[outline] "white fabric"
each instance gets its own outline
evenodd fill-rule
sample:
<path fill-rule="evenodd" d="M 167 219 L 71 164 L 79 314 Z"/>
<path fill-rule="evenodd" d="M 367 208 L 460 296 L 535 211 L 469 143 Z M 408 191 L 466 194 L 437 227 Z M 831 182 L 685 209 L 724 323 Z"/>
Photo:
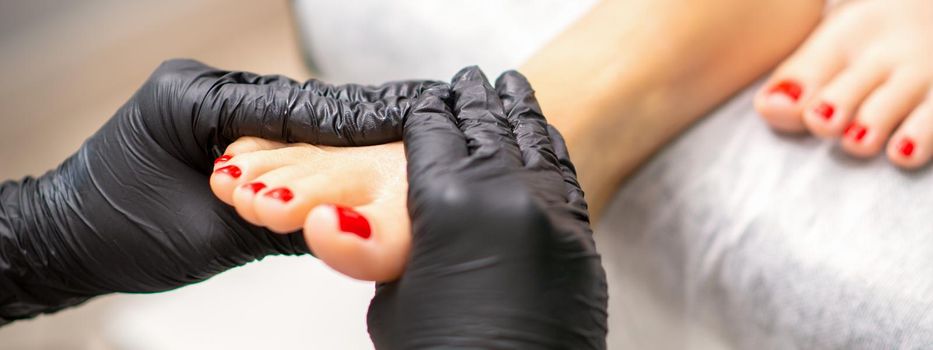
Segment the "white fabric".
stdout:
<path fill-rule="evenodd" d="M 468 65 L 478 65 L 489 75 L 494 77 L 504 70 L 516 68 L 525 61 L 540 47 L 591 8 L 596 0 L 563 1 L 559 0 L 405 0 L 401 1 L 357 0 L 351 3 L 322 0 L 296 0 L 294 6 L 299 20 L 297 26 L 306 48 L 306 57 L 315 70 L 326 79 L 339 82 L 378 83 L 390 80 L 422 78 L 427 79 L 447 80 L 460 69 Z"/>

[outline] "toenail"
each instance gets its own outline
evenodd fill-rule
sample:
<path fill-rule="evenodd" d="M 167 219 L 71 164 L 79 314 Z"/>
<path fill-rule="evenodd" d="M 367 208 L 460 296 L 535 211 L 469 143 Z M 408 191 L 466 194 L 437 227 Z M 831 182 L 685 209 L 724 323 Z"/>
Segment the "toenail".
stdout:
<path fill-rule="evenodd" d="M 242 172 L 240 168 L 234 165 L 229 165 L 231 166 L 226 166 L 218 169 L 214 172 L 219 173 L 226 174 L 234 178 L 238 178 L 241 176 Z"/>
<path fill-rule="evenodd" d="M 231 155 L 223 155 L 214 160 L 214 165 L 228 161 L 234 157 Z"/>
<path fill-rule="evenodd" d="M 254 183 L 249 183 L 242 186 L 245 189 L 251 190 L 251 192 L 255 194 L 257 193 L 266 187 L 265 183 L 259 182 L 252 182 Z"/>
<path fill-rule="evenodd" d="M 338 216 L 339 225 L 341 231 L 354 234 L 364 239 L 368 239 L 371 235 L 371 228 L 368 220 L 359 213 L 350 208 L 341 206 L 334 206 L 336 212 Z"/>
<path fill-rule="evenodd" d="M 770 93 L 780 93 L 786 95 L 794 101 L 798 100 L 802 94 L 802 88 L 800 84 L 794 81 L 790 80 L 786 80 L 777 84 L 771 88 Z"/>
<path fill-rule="evenodd" d="M 915 144 L 912 140 L 908 138 L 904 138 L 898 143 L 897 148 L 900 153 L 906 157 L 910 157 L 913 153 L 915 148 Z"/>
<path fill-rule="evenodd" d="M 294 193 L 287 188 L 281 187 L 283 188 L 278 188 L 271 190 L 264 195 L 270 198 L 277 199 L 283 202 L 288 202 L 294 198 Z"/>
<path fill-rule="evenodd" d="M 817 115 L 821 116 L 824 120 L 829 121 L 833 115 L 835 110 L 833 105 L 826 102 L 822 102 L 813 109 L 813 110 Z"/>
<path fill-rule="evenodd" d="M 866 136 L 867 132 L 867 128 L 863 126 L 859 125 L 854 122 L 847 127 L 845 131 L 845 135 L 857 142 L 859 142 Z"/>

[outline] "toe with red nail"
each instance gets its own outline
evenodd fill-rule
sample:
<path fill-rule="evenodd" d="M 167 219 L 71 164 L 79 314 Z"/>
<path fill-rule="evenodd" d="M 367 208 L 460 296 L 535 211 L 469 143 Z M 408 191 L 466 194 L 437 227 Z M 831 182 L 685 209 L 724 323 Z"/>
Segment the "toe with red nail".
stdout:
<path fill-rule="evenodd" d="M 789 98 L 793 101 L 798 101 L 802 94 L 803 90 L 801 85 L 795 81 L 791 80 L 782 81 L 775 85 L 770 89 L 770 93 L 775 94 L 781 94 Z"/>
<path fill-rule="evenodd" d="M 213 173 L 220 174 L 225 174 L 235 179 L 240 177 L 242 174 L 242 172 L 240 168 L 234 165 L 228 165 L 230 166 L 225 166 L 220 168 L 214 171 L 216 172 Z"/>
<path fill-rule="evenodd" d="M 341 231 L 354 234 L 364 239 L 368 239 L 371 235 L 371 228 L 367 219 L 359 213 L 350 208 L 341 206 L 334 206 L 338 218 L 340 229 Z"/>

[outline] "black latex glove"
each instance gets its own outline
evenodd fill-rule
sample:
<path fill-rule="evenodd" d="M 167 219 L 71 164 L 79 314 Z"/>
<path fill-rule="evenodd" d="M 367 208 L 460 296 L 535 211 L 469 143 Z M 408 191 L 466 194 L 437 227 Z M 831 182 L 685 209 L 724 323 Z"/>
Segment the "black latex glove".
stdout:
<path fill-rule="evenodd" d="M 209 278 L 219 272 L 273 254 L 303 254 L 308 250 L 300 234 L 277 235 L 243 222 L 232 208 L 215 199 L 208 185 L 214 159 L 239 136 L 256 136 L 271 140 L 339 146 L 376 144 L 401 139 L 402 117 L 408 112 L 413 97 L 433 82 L 399 82 L 373 87 L 355 85 L 331 86 L 312 80 L 301 84 L 281 76 L 261 76 L 249 73 L 218 70 L 190 60 L 172 60 L 162 64 L 126 104 L 71 157 L 58 168 L 42 176 L 0 184 L 0 324 L 77 304 L 95 295 L 113 292 L 153 292 L 167 290 Z"/>
<path fill-rule="evenodd" d="M 374 342 L 379 349 L 463 348 L 488 349 L 605 349 L 607 322 L 607 283 L 593 240 L 585 202 L 565 146 L 559 134 L 546 123 L 527 80 L 515 71 L 502 75 L 493 90 L 478 68 L 467 68 L 454 77 L 449 97 L 440 89 L 425 92 L 406 120 L 404 139 L 408 161 L 409 191 L 408 203 L 413 229 L 412 252 L 405 271 L 399 281 L 378 286 L 369 311 L 369 331 Z"/>

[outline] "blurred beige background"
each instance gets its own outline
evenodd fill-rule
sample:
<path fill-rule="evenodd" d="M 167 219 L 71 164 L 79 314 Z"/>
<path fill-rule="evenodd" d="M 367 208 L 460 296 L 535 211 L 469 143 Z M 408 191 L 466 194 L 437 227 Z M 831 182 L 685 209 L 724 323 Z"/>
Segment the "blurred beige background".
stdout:
<path fill-rule="evenodd" d="M 59 0 L 4 0 L 0 2 L 0 162 L 0 180 L 37 175 L 56 166 L 80 146 L 128 98 L 162 60 L 175 57 L 194 58 L 218 67 L 264 73 L 281 73 L 301 80 L 310 76 L 302 63 L 288 1 L 208 0 L 75 1 Z M 155 349 L 306 348 L 347 349 L 370 348 L 363 318 L 372 287 L 337 275 L 310 257 L 296 258 L 270 258 L 263 262 L 236 269 L 201 284 L 157 295 L 121 295 L 98 298 L 78 308 L 0 328 L 0 349 Z M 263 302 L 272 298 L 296 299 L 295 310 L 267 310 Z"/>
<path fill-rule="evenodd" d="M 174 57 L 195 58 L 219 67 L 254 71 L 260 73 L 280 73 L 301 79 L 309 77 L 301 61 L 287 1 L 203 0 L 155 0 L 133 1 L 102 0 L 82 1 L 52 0 L 5 0 L 0 3 L 0 93 L 0 177 L 8 178 L 40 173 L 56 165 L 70 154 L 126 100 L 162 60 Z"/>

